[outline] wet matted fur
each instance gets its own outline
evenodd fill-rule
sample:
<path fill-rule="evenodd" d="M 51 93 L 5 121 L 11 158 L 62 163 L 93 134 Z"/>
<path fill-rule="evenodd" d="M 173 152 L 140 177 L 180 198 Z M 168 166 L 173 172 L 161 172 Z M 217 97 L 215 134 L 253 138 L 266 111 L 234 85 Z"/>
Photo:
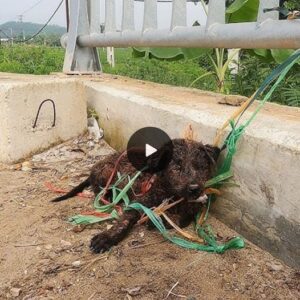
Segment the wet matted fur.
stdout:
<path fill-rule="evenodd" d="M 212 177 L 212 172 L 220 152 L 219 148 L 189 140 L 181 139 L 175 139 L 171 141 L 173 146 L 173 154 L 171 162 L 162 171 L 156 172 L 154 178 L 152 186 L 148 192 L 144 195 L 135 199 L 132 191 L 128 191 L 128 196 L 134 202 L 138 202 L 149 208 L 158 206 L 166 199 L 170 198 L 172 202 L 184 197 L 184 200 L 169 210 L 168 213 L 173 220 L 181 227 L 187 226 L 193 219 L 199 210 L 199 202 L 194 201 L 203 195 L 205 182 Z M 130 210 L 124 212 L 118 221 L 115 222 L 112 228 L 98 234 L 92 238 L 90 248 L 97 253 L 108 250 L 112 246 L 117 244 L 124 238 L 135 223 L 139 220 L 140 216 L 139 212 L 135 210 Z M 85 188 L 91 186 L 96 196 L 100 192 L 100 188 L 105 186 L 114 169 L 116 161 L 120 157 L 120 153 L 115 153 L 94 165 L 88 178 L 68 193 L 53 200 L 53 202 L 59 202 L 74 196 Z M 152 156 L 148 163 L 149 169 L 155 170 L 165 157 L 168 152 L 168 147 L 163 147 Z M 128 174 L 131 176 L 136 173 L 136 169 L 130 164 L 126 154 L 120 161 L 117 167 L 117 171 L 121 174 Z M 133 186 L 133 190 L 137 192 L 141 191 L 142 184 L 151 178 L 152 174 L 145 172 L 138 177 Z M 112 182 L 116 181 L 116 174 L 115 177 Z"/>

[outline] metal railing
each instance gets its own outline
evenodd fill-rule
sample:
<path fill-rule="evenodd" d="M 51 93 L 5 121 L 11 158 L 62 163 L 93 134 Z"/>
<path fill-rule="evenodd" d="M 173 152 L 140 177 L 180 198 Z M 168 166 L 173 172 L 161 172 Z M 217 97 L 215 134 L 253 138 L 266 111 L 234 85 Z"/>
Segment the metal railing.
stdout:
<path fill-rule="evenodd" d="M 141 30 L 136 30 L 134 22 L 134 0 L 123 0 L 121 30 L 117 31 L 116 22 L 116 0 L 105 0 L 105 32 L 100 32 L 100 0 L 71 0 L 70 5 L 70 21 L 68 34 L 62 37 L 62 45 L 66 47 L 64 66 L 64 73 L 87 73 L 101 71 L 101 66 L 96 47 L 131 47 L 135 46 L 152 47 L 225 48 L 290 48 L 295 49 L 300 47 L 300 20 L 280 20 L 278 11 L 264 12 L 265 8 L 279 7 L 279 0 L 260 0 L 259 10 L 256 22 L 249 22 L 225 24 L 225 17 L 226 13 L 225 4 L 226 0 L 209 0 L 207 20 L 205 26 L 187 26 L 187 0 L 173 0 L 170 29 L 157 29 L 157 0 L 144 0 L 144 11 L 143 26 Z"/>

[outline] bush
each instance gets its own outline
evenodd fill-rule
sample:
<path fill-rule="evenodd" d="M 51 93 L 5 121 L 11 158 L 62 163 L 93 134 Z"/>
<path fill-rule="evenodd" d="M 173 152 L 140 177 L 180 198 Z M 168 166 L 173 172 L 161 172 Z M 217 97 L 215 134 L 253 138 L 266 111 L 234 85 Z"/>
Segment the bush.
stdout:
<path fill-rule="evenodd" d="M 258 88 L 266 77 L 276 68 L 277 64 L 273 61 L 265 61 L 255 56 L 251 55 L 246 51 L 242 54 L 241 59 L 239 73 L 232 79 L 227 80 L 231 80 L 230 85 L 230 93 L 235 94 L 243 95 L 248 97 L 252 95 L 254 91 Z M 270 100 L 271 101 L 287 105 L 300 107 L 300 65 L 295 65 L 290 71 L 285 79 L 282 81 L 274 92 Z"/>

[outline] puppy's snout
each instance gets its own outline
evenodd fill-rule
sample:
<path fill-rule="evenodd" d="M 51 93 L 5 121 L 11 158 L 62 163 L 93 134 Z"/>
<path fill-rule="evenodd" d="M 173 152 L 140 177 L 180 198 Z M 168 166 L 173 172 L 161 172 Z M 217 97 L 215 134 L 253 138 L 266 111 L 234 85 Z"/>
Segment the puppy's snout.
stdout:
<path fill-rule="evenodd" d="M 190 184 L 188 187 L 189 192 L 194 192 L 200 189 L 200 185 L 198 184 Z"/>

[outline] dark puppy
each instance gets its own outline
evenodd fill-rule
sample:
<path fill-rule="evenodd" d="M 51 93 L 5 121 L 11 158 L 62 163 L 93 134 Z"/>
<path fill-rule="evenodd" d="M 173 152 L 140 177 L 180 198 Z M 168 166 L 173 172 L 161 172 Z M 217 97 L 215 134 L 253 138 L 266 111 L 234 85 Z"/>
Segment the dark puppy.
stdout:
<path fill-rule="evenodd" d="M 173 148 L 173 154 L 171 162 L 163 170 L 158 172 L 153 176 L 149 173 L 144 173 L 134 182 L 133 190 L 137 193 L 142 190 L 142 185 L 150 179 L 153 179 L 152 186 L 148 192 L 141 197 L 134 200 L 149 208 L 159 206 L 166 198 L 172 198 L 172 202 L 184 197 L 184 201 L 175 206 L 168 211 L 172 218 L 180 227 L 184 227 L 188 225 L 199 210 L 199 204 L 203 198 L 204 186 L 205 182 L 212 177 L 212 170 L 219 155 L 221 149 L 208 145 L 204 145 L 198 142 L 181 139 L 172 140 Z M 108 250 L 111 246 L 115 245 L 121 241 L 132 227 L 140 218 L 139 212 L 134 210 L 126 211 L 112 227 L 112 228 L 93 237 L 91 241 L 91 249 L 97 253 Z M 53 202 L 58 202 L 74 196 L 90 185 L 96 195 L 100 192 L 100 188 L 105 186 L 114 168 L 116 162 L 121 154 L 117 153 L 108 157 L 94 166 L 89 177 L 83 182 L 68 193 L 67 194 L 53 200 Z M 154 154 L 150 156 L 152 158 L 148 162 L 148 170 L 155 170 L 161 164 L 163 164 L 169 152 L 168 146 L 162 148 Z M 130 163 L 126 155 L 118 163 L 117 171 L 123 174 L 127 174 L 132 175 L 136 173 L 135 169 Z M 131 200 L 135 198 L 131 190 L 128 194 Z M 105 196 L 109 198 L 109 193 Z"/>

